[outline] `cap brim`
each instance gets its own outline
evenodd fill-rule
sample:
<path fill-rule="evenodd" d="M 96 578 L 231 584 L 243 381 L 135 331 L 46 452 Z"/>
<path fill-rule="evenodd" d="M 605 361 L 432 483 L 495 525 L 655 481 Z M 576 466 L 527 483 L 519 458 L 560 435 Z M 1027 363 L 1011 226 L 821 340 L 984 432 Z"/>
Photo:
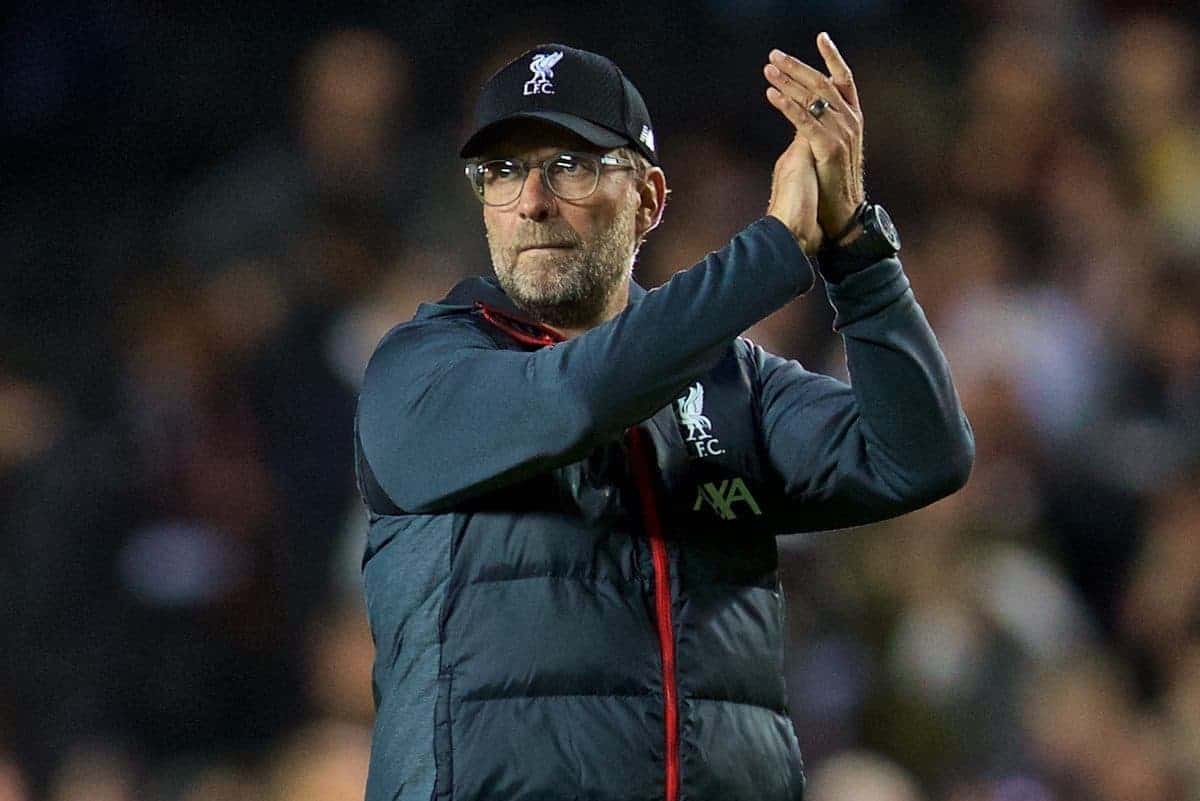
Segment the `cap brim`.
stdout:
<path fill-rule="evenodd" d="M 511 114 L 484 127 L 474 133 L 461 148 L 460 157 L 467 158 L 477 155 L 494 140 L 503 128 L 515 121 L 525 119 L 541 120 L 578 135 L 594 145 L 608 148 L 631 144 L 628 137 L 570 114 L 550 111 L 531 111 Z"/>

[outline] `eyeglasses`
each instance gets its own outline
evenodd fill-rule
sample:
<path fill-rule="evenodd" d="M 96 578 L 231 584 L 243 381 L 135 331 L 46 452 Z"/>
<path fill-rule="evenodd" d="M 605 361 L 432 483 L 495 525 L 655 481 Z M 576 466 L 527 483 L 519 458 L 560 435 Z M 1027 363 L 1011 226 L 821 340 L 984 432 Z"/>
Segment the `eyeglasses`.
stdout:
<path fill-rule="evenodd" d="M 511 159 L 498 159 L 467 164 L 465 172 L 476 194 L 485 205 L 492 206 L 506 205 L 516 200 L 522 192 L 528 172 L 540 166 L 543 185 L 557 197 L 569 201 L 580 200 L 589 196 L 595 191 L 603 168 L 636 169 L 634 162 L 611 154 L 601 155 L 573 152 L 561 152 L 542 161 L 523 161 Z"/>

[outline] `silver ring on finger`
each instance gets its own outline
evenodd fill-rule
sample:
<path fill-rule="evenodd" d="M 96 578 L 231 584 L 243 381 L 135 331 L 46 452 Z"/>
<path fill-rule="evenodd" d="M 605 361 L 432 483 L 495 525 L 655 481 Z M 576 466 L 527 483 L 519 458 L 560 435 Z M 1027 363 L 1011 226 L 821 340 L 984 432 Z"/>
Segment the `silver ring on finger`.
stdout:
<path fill-rule="evenodd" d="M 831 105 L 828 101 L 819 97 L 808 105 L 807 109 L 813 118 L 819 120 L 826 111 Z"/>

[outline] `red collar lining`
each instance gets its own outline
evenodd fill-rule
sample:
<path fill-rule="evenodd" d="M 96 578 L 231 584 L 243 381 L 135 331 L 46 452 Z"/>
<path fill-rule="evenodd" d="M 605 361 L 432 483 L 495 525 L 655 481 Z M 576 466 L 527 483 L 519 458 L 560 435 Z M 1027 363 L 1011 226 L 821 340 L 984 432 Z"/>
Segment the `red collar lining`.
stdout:
<path fill-rule="evenodd" d="M 477 300 L 474 304 L 483 318 L 491 324 L 523 344 L 541 347 L 552 345 L 567 340 L 564 336 L 549 327 L 539 323 L 523 320 L 498 308 Z"/>

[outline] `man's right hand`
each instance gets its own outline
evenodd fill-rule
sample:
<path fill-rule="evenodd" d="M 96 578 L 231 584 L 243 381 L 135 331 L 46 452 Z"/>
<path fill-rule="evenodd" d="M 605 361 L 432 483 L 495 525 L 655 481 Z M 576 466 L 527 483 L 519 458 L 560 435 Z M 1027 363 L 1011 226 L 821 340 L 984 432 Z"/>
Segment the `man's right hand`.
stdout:
<path fill-rule="evenodd" d="M 814 255 L 822 244 L 823 234 L 817 221 L 818 199 L 818 182 L 814 155 L 808 141 L 797 135 L 777 160 L 773 172 L 771 193 L 767 213 L 783 222 L 789 229 L 807 255 Z M 766 91 L 778 94 L 778 90 L 771 87 Z"/>

